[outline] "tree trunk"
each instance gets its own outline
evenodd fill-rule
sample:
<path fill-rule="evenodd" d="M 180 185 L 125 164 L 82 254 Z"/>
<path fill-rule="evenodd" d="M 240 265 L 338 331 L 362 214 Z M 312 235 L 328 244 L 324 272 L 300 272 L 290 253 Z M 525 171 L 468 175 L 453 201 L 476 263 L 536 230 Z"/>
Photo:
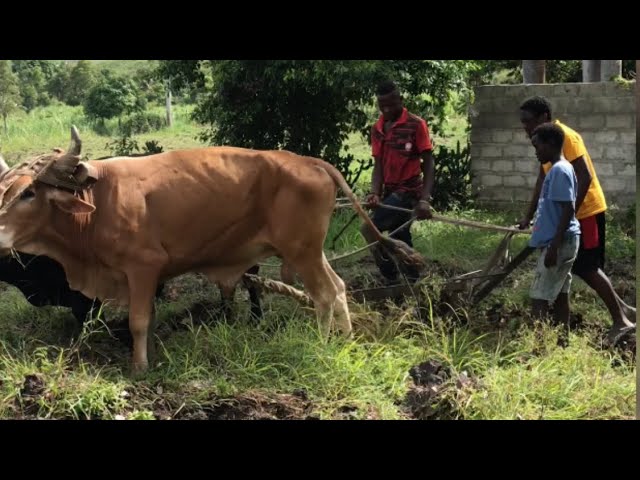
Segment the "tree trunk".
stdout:
<path fill-rule="evenodd" d="M 600 82 L 601 60 L 582 60 L 582 82 L 587 83 Z"/>
<path fill-rule="evenodd" d="M 170 129 L 171 128 L 173 124 L 172 111 L 172 107 L 171 103 L 172 99 L 172 95 L 171 91 L 167 86 L 166 91 L 166 119 L 167 125 Z"/>
<path fill-rule="evenodd" d="M 545 83 L 545 74 L 546 60 L 522 60 L 523 70 L 523 83 L 527 84 L 536 83 Z"/>
<path fill-rule="evenodd" d="M 622 60 L 601 60 L 601 73 L 600 82 L 608 82 L 612 80 L 612 78 L 621 76 L 622 70 Z"/>
<path fill-rule="evenodd" d="M 5 137 L 6 136 L 8 136 L 8 131 L 7 116 L 5 113 L 3 116 L 4 128 Z"/>

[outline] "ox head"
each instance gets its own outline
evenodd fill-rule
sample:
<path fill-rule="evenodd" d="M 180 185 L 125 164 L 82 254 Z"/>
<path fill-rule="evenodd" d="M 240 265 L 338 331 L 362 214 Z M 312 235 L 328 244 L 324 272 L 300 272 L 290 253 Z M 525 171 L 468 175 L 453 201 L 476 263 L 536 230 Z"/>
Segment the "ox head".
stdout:
<path fill-rule="evenodd" d="M 62 212 L 69 214 L 87 214 L 94 211 L 95 207 L 78 197 L 77 193 L 91 186 L 98 178 L 94 167 L 80 160 L 81 142 L 77 129 L 73 126 L 71 133 L 71 144 L 67 152 L 57 149 L 50 154 L 45 154 L 9 169 L 5 161 L 0 162 L 0 250 L 17 248 L 33 240 L 42 229 L 51 223 L 53 216 Z"/>

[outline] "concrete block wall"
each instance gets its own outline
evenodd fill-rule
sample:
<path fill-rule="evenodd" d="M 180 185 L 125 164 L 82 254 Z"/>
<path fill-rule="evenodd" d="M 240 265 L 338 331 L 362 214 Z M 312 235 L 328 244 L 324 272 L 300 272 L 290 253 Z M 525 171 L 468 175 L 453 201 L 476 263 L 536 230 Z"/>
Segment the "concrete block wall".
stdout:
<path fill-rule="evenodd" d="M 507 203 L 526 202 L 530 200 L 538 169 L 535 153 L 520 124 L 518 107 L 523 100 L 533 95 L 542 95 L 552 103 L 553 116 L 581 134 L 592 159 L 606 198 L 608 205 L 628 206 L 635 200 L 636 186 L 636 109 L 635 86 L 623 86 L 613 82 L 592 83 L 481 86 L 475 90 L 475 103 L 471 107 L 471 166 L 473 174 L 473 188 L 480 203 L 496 205 Z"/>

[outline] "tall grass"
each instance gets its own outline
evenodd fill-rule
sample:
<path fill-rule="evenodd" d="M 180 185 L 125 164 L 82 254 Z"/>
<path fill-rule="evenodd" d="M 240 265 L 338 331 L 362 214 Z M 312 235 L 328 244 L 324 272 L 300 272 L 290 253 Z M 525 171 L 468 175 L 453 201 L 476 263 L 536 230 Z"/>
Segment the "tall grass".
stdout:
<path fill-rule="evenodd" d="M 0 151 L 10 165 L 34 155 L 45 153 L 56 147 L 66 149 L 70 141 L 70 125 L 77 125 L 83 142 L 83 155 L 90 157 L 99 157 L 111 154 L 111 150 L 107 147 L 107 143 L 120 136 L 117 118 L 105 121 L 104 126 L 99 126 L 84 117 L 82 107 L 76 106 L 59 105 L 36 109 L 28 114 L 23 112 L 9 118 L 8 135 L 0 134 Z M 174 124 L 172 128 L 164 128 L 158 131 L 134 136 L 141 146 L 146 140 L 158 140 L 165 150 L 205 146 L 196 138 L 201 129 L 189 119 L 194 106 L 188 105 L 176 105 L 173 110 L 174 116 Z M 164 107 L 157 106 L 149 109 L 150 112 L 164 115 Z"/>
<path fill-rule="evenodd" d="M 528 294 L 534 259 L 529 259 L 505 281 L 481 305 L 454 310 L 442 304 L 440 295 L 444 282 L 453 275 L 482 267 L 504 235 L 434 222 L 417 222 L 412 225 L 415 247 L 428 259 L 428 269 L 418 287 L 420 305 L 411 297 L 403 303 L 349 303 L 355 334 L 354 339 L 332 338 L 327 342 L 320 338 L 313 310 L 300 307 L 290 299 L 268 294 L 263 299 L 265 318 L 259 326 L 248 322 L 248 300 L 245 290 L 236 294 L 236 312 L 231 323 L 222 322 L 217 310 L 218 290 L 198 276 L 188 275 L 169 282 L 172 299 L 158 301 L 158 356 L 145 378 L 133 381 L 128 374 L 130 351 L 109 333 L 114 321 L 127 312 L 105 305 L 106 322 L 94 321 L 81 335 L 68 309 L 30 306 L 16 288 L 0 284 L 0 418 L 176 418 L 186 411 L 209 411 L 226 399 L 249 398 L 257 405 L 300 395 L 310 404 L 304 414 L 319 418 L 405 419 L 413 417 L 408 394 L 414 387 L 409 370 L 424 361 L 438 362 L 450 373 L 434 405 L 446 418 L 529 419 L 633 418 L 636 368 L 629 355 L 602 349 L 602 334 L 611 321 L 599 299 L 578 279 L 572 287 L 572 310 L 583 319 L 583 327 L 568 334 L 568 346 L 559 340 L 566 335 L 561 329 L 535 323 L 530 319 Z M 116 135 L 117 119 L 105 123 L 106 136 L 96 133 L 79 107 L 55 106 L 10 118 L 8 137 L 1 136 L 1 152 L 10 163 L 55 147 L 67 148 L 71 123 L 80 127 L 85 154 L 96 157 L 109 154 L 106 144 Z M 635 301 L 635 241 L 613 218 L 608 228 L 608 255 L 614 286 L 627 302 Z M 135 137 L 141 144 L 147 139 L 157 140 L 166 150 L 200 145 L 195 138 L 200 128 L 187 118 L 192 107 L 177 105 L 174 127 Z M 354 214 L 348 209 L 335 214 L 325 243 L 328 259 L 366 245 L 359 232 L 360 219 L 353 221 L 333 247 L 333 238 Z M 374 283 L 380 279 L 367 251 L 333 264 L 350 287 L 357 282 Z M 451 212 L 447 215 L 509 226 L 519 217 L 519 205 L 510 211 L 492 212 L 473 210 Z M 367 142 L 351 137 L 352 149 L 368 155 Z M 519 237 L 512 241 L 513 254 L 523 247 L 527 238 Z M 262 274 L 277 277 L 277 269 L 263 268 Z M 464 387 L 457 384 L 463 376 L 475 379 Z M 153 110 L 162 115 L 162 106 Z"/>

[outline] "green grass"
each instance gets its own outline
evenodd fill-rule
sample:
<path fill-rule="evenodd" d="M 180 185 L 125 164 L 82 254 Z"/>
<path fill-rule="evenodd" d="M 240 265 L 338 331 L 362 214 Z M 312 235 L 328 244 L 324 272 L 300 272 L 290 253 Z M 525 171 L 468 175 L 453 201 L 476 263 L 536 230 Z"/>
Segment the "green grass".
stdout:
<path fill-rule="evenodd" d="M 596 349 L 590 337 L 572 333 L 568 348 L 557 347 L 558 330 L 543 325 L 525 325 L 505 333 L 451 325 L 435 316 L 423 324 L 408 316 L 405 309 L 394 307 L 384 316 L 359 305 L 352 305 L 352 314 L 359 333 L 352 342 L 336 338 L 327 343 L 320 340 L 310 315 L 292 311 L 291 303 L 272 298 L 264 325 L 261 329 L 245 323 L 190 326 L 176 333 L 160 333 L 160 363 L 142 380 L 134 382 L 123 372 L 129 355 L 123 350 L 116 354 L 98 330 L 82 342 L 66 348 L 42 345 L 37 337 L 48 329 L 43 324 L 33 337 L 14 343 L 0 342 L 0 418 L 35 416 L 42 418 L 152 418 L 159 404 L 173 405 L 168 410 L 203 408 L 227 398 L 262 395 L 272 398 L 304 389 L 313 407 L 312 414 L 319 418 L 342 418 L 345 407 L 352 410 L 351 418 L 402 419 L 409 415 L 404 400 L 411 383 L 408 373 L 412 366 L 426 360 L 437 360 L 451 369 L 455 378 L 465 372 L 481 380 L 472 388 L 447 390 L 446 402 L 454 406 L 452 417 L 494 419 L 536 418 L 563 419 L 632 418 L 635 392 L 634 366 L 623 359 L 614 367 L 616 356 Z M 36 374 L 43 386 L 34 398 L 20 393 L 26 379 Z M 100 349 L 111 353 L 109 362 L 85 359 Z M 267 332 L 264 327 L 276 325 L 275 331 Z M 3 314 L 3 329 L 8 320 Z"/>
<path fill-rule="evenodd" d="M 56 106 L 36 109 L 28 114 L 22 113 L 10 117 L 8 135 L 0 134 L 0 151 L 10 165 L 33 156 L 45 153 L 56 147 L 66 149 L 70 141 L 70 129 L 72 124 L 78 126 L 83 142 L 83 155 L 94 158 L 108 155 L 112 153 L 106 144 L 120 136 L 117 131 L 117 118 L 105 122 L 106 135 L 96 132 L 101 131 L 85 118 L 81 107 L 72 107 L 65 105 Z M 148 140 L 157 140 L 166 150 L 204 146 L 196 137 L 203 127 L 193 124 L 189 117 L 194 107 L 189 105 L 176 105 L 173 110 L 175 123 L 171 129 L 167 128 L 154 132 L 133 136 L 141 147 Z M 149 111 L 164 116 L 164 107 L 152 107 Z"/>
<path fill-rule="evenodd" d="M 217 302 L 218 291 L 194 275 L 173 281 L 179 293 L 176 301 L 159 301 L 158 363 L 143 380 L 133 381 L 127 375 L 129 352 L 98 323 L 82 341 L 73 340 L 73 322 L 64 308 L 32 308 L 12 286 L 2 293 L 0 317 L 0 418 L 36 416 L 45 418 L 154 418 L 214 407 L 225 399 L 246 398 L 267 404 L 280 396 L 304 389 L 313 408 L 307 413 L 319 418 L 350 418 L 401 419 L 410 417 L 405 397 L 412 385 L 408 369 L 424 361 L 435 360 L 450 368 L 454 379 L 465 371 L 479 381 L 466 388 L 454 388 L 455 380 L 448 381 L 439 401 L 448 408 L 446 418 L 531 419 L 633 418 L 635 394 L 635 366 L 628 357 L 601 349 L 602 331 L 611 322 L 603 306 L 585 286 L 575 281 L 573 309 L 585 318 L 585 328 L 569 334 L 569 347 L 558 346 L 559 329 L 531 322 L 527 294 L 534 259 L 526 262 L 483 304 L 457 313 L 467 324 L 441 316 L 437 298 L 448 270 L 480 268 L 502 236 L 433 222 L 423 222 L 416 226 L 417 248 L 429 259 L 438 259 L 440 265 L 430 271 L 420 287 L 434 306 L 423 311 L 419 320 L 413 304 L 377 306 L 349 303 L 357 336 L 351 341 L 335 338 L 326 343 L 319 338 L 312 312 L 283 297 L 266 295 L 264 306 L 267 317 L 259 328 L 247 323 L 248 305 L 245 291 L 237 295 L 237 322 L 230 324 L 218 322 L 213 304 L 199 315 L 204 323 L 194 322 L 198 315 L 191 306 L 198 302 Z M 364 275 L 377 276 L 362 254 L 340 262 L 335 270 L 348 281 Z M 632 278 L 613 278 L 619 292 L 627 285 L 626 299 L 632 296 L 634 267 L 628 259 L 611 260 Z M 34 400 L 19 393 L 28 375 L 38 375 L 45 387 Z M 475 211 L 464 216 L 504 224 L 504 215 Z M 342 246 L 346 251 L 356 246 L 357 225 L 345 233 L 351 244 Z M 117 310 L 105 307 L 108 318 L 113 319 Z M 497 308 L 501 322 L 490 313 Z M 332 227 L 334 232 L 343 220 L 338 219 Z M 265 268 L 263 274 L 275 273 Z"/>
<path fill-rule="evenodd" d="M 519 341 L 525 352 L 541 346 L 545 354 L 522 359 L 509 365 L 489 368 L 483 378 L 485 391 L 474 391 L 469 400 L 469 407 L 465 408 L 466 417 L 485 419 L 500 418 L 523 419 L 606 419 L 632 418 L 636 387 L 633 365 L 623 364 L 615 369 L 611 368 L 611 358 L 606 355 L 595 355 L 587 337 L 571 334 L 569 347 L 557 348 L 557 331 L 543 327 L 539 336 L 535 330 L 526 330 Z"/>
<path fill-rule="evenodd" d="M 313 312 L 284 297 L 268 294 L 264 298 L 265 319 L 259 327 L 248 323 L 248 296 L 243 289 L 236 296 L 236 322 L 220 322 L 216 306 L 218 291 L 199 276 L 187 275 L 169 282 L 175 298 L 158 301 L 158 354 L 155 365 L 143 379 L 134 380 L 128 375 L 129 351 L 108 332 L 114 321 L 127 312 L 105 305 L 106 324 L 96 321 L 79 337 L 69 309 L 32 307 L 14 287 L 0 287 L 0 418 L 124 418 L 129 419 L 184 418 L 199 413 L 206 416 L 230 402 L 280 418 L 288 417 L 399 419 L 412 418 L 410 396 L 415 390 L 408 370 L 424 361 L 439 361 L 453 376 L 441 386 L 437 400 L 433 400 L 434 418 L 533 419 L 634 418 L 636 368 L 629 354 L 602 349 L 602 338 L 611 321 L 601 301 L 577 278 L 572 287 L 572 310 L 583 318 L 583 328 L 569 332 L 568 346 L 560 346 L 561 329 L 536 323 L 530 318 L 528 293 L 535 258 L 530 258 L 479 306 L 452 309 L 442 304 L 440 295 L 445 281 L 453 275 L 482 268 L 504 235 L 436 222 L 420 222 L 413 225 L 414 244 L 429 262 L 420 288 L 420 306 L 412 298 L 402 305 L 349 303 L 355 330 L 354 340 L 334 338 L 325 343 L 318 335 Z M 100 156 L 110 153 L 103 147 L 113 137 L 96 134 L 77 108 L 58 106 L 10 120 L 9 138 L 2 138 L 2 152 L 11 163 L 57 146 L 67 148 L 70 122 L 80 127 L 87 155 Z M 621 213 L 609 213 L 607 267 L 615 287 L 627 302 L 635 303 L 635 240 Z M 194 138 L 200 129 L 188 120 L 189 107 L 177 106 L 175 127 L 135 138 L 157 140 L 167 149 L 200 145 Z M 328 259 L 366 245 L 358 231 L 360 221 L 354 221 L 331 250 L 332 239 L 353 214 L 348 209 L 334 216 L 325 245 Z M 375 282 L 378 276 L 367 251 L 336 262 L 335 269 L 351 287 Z M 496 212 L 473 210 L 447 212 L 448 216 L 510 226 L 521 215 L 522 205 Z M 520 250 L 527 239 L 523 235 L 512 240 L 512 254 Z M 366 143 L 354 137 L 351 148 L 367 154 Z M 465 373 L 474 379 L 468 386 L 456 386 L 456 379 Z M 278 278 L 278 270 L 264 266 L 262 274 Z M 304 391 L 305 401 L 293 393 Z M 115 130 L 115 120 L 106 125 Z"/>

